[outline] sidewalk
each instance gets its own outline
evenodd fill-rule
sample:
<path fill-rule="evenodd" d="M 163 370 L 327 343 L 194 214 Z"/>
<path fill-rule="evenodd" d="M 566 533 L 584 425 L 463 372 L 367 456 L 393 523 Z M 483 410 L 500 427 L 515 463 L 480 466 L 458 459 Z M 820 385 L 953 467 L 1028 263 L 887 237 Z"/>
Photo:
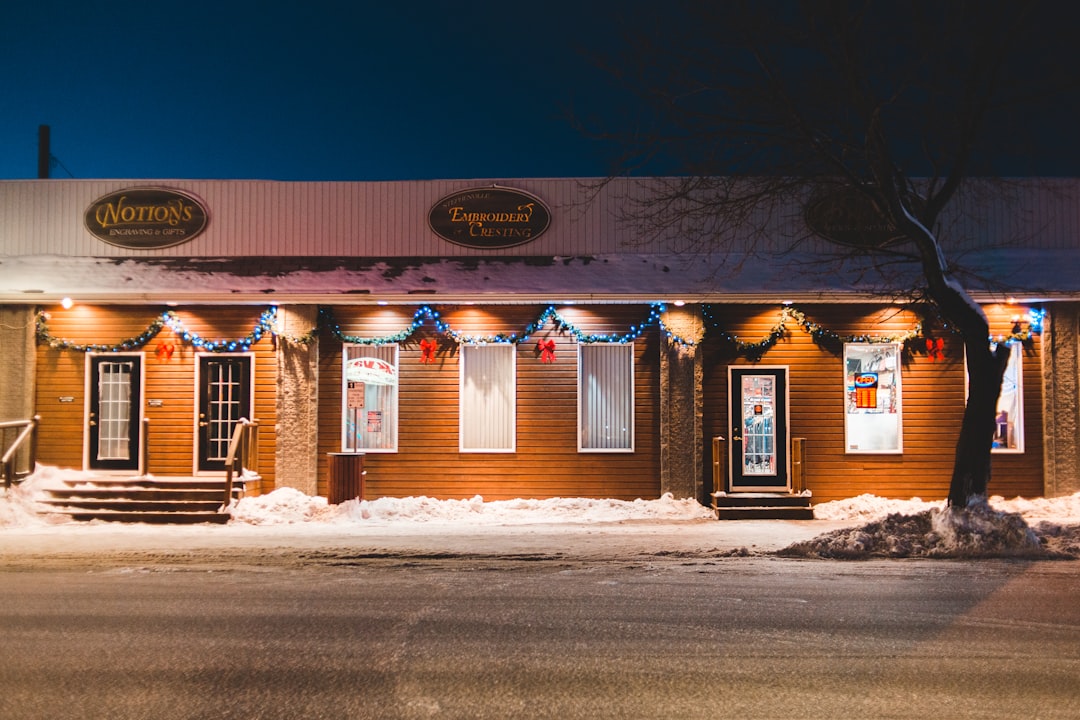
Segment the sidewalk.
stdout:
<path fill-rule="evenodd" d="M 386 557 L 432 557 L 449 556 L 533 559 L 625 560 L 664 557 L 706 557 L 774 551 L 840 527 L 851 526 L 851 522 L 763 520 L 728 521 L 698 520 L 631 520 L 615 522 L 578 522 L 496 525 L 403 521 L 368 525 L 311 523 L 264 526 L 243 525 L 155 526 L 98 523 L 27 527 L 0 528 L 0 568 L 77 563 L 222 563 L 260 564 L 296 560 L 304 554 Z"/>

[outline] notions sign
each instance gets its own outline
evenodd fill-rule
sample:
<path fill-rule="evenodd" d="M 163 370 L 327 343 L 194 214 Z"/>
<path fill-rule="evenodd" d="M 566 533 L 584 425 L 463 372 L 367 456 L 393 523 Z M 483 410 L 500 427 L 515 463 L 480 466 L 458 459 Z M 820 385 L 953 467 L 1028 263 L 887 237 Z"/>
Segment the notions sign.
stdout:
<path fill-rule="evenodd" d="M 208 221 L 208 212 L 201 200 L 189 193 L 165 188 L 131 188 L 110 193 L 92 202 L 84 213 L 84 223 L 88 231 L 102 241 L 120 247 L 131 249 L 155 249 L 169 247 L 189 241 L 204 230 Z"/>
<path fill-rule="evenodd" d="M 540 199 L 524 191 L 494 186 L 460 191 L 442 199 L 429 211 L 429 225 L 436 234 L 453 243 L 476 249 L 500 249 L 520 245 L 537 239 L 550 225 L 550 211 Z"/>

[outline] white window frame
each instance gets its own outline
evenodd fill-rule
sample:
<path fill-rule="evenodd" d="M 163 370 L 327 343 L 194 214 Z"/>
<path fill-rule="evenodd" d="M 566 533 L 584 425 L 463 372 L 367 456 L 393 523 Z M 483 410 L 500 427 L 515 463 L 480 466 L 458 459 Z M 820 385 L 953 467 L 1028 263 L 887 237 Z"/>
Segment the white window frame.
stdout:
<path fill-rule="evenodd" d="M 635 394 L 635 351 L 633 343 L 578 343 L 578 410 L 578 452 L 631 453 L 635 452 L 636 437 L 635 420 L 636 399 Z M 626 384 L 619 392 L 624 393 L 616 401 L 616 406 L 621 408 L 626 424 L 620 431 L 626 434 L 625 442 L 615 445 L 595 442 L 589 439 L 599 433 L 590 433 L 589 418 L 596 417 L 596 408 L 593 401 L 597 393 L 595 381 L 605 382 L 591 370 L 584 355 L 608 351 L 619 354 L 606 360 L 612 369 L 619 369 Z M 609 383 L 618 381 L 608 378 Z"/>
<path fill-rule="evenodd" d="M 902 369 L 902 343 L 845 343 L 843 356 L 845 453 L 850 454 L 903 454 Z M 875 388 L 876 408 L 861 408 L 857 406 L 858 389 L 853 382 L 854 375 L 849 372 L 849 354 L 857 348 L 861 353 L 869 350 L 888 354 L 881 368 L 865 369 L 863 374 L 878 373 L 878 384 Z"/>
<path fill-rule="evenodd" d="M 400 434 L 399 413 L 400 391 L 400 345 L 390 343 L 379 345 L 352 343 L 346 343 L 342 345 L 341 452 L 374 453 L 398 453 Z M 387 406 L 375 411 L 382 413 L 379 419 L 392 435 L 392 442 L 382 447 L 366 447 L 350 446 L 349 415 L 351 410 L 349 406 L 349 382 L 345 372 L 346 365 L 350 360 L 361 357 L 381 357 L 375 350 L 388 350 L 393 359 L 386 361 L 393 364 L 398 373 L 398 384 L 393 386 L 394 390 Z M 370 402 L 368 398 L 378 392 L 374 387 L 365 387 L 365 405 Z M 366 413 L 370 410 L 366 408 L 360 412 L 360 419 L 367 424 Z"/>
<path fill-rule="evenodd" d="M 484 344 L 462 344 L 459 371 L 459 453 L 516 453 L 516 345 L 509 343 L 488 343 Z M 488 377 L 476 375 L 485 371 L 497 374 L 506 373 L 501 377 Z M 481 365 L 480 354 L 487 356 Z"/>

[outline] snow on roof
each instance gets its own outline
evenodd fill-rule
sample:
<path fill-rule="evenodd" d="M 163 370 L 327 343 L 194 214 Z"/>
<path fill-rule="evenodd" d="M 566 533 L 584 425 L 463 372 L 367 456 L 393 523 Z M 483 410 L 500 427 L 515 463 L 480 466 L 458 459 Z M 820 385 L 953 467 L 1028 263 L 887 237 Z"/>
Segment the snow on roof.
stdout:
<path fill-rule="evenodd" d="M 678 299 L 703 302 L 845 301 L 892 296 L 887 283 L 871 268 L 825 261 L 821 257 L 788 255 L 782 263 L 751 256 L 720 257 L 698 254 L 616 254 L 592 256 L 567 256 L 369 259 L 312 257 L 304 258 L 93 258 L 50 255 L 28 256 L 0 256 L 0 303 L 50 303 L 69 296 L 83 302 L 360 303 L 380 301 L 416 303 L 489 302 L 551 303 L 567 300 L 606 302 L 648 302 Z M 980 299 L 996 300 L 1009 293 L 1022 301 L 1080 297 L 1080 274 L 1075 273 L 1075 252 L 1065 250 L 995 250 L 971 255 L 964 260 L 979 276 L 968 276 L 965 283 Z M 903 279 L 913 288 L 917 279 Z"/>

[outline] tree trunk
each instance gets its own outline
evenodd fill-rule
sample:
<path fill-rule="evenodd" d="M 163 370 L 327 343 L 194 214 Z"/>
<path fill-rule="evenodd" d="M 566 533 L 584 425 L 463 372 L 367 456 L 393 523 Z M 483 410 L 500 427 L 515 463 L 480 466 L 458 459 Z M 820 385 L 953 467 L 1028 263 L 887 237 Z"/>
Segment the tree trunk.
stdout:
<path fill-rule="evenodd" d="M 956 446 L 954 465 L 948 500 L 950 506 L 960 509 L 965 508 L 972 497 L 986 496 L 991 474 L 991 451 L 995 430 L 997 402 L 1009 355 L 1007 345 L 1001 344 L 994 349 L 989 348 L 989 339 L 985 334 L 980 342 L 977 338 L 965 340 L 968 372 L 968 394 L 962 423 Z"/>

